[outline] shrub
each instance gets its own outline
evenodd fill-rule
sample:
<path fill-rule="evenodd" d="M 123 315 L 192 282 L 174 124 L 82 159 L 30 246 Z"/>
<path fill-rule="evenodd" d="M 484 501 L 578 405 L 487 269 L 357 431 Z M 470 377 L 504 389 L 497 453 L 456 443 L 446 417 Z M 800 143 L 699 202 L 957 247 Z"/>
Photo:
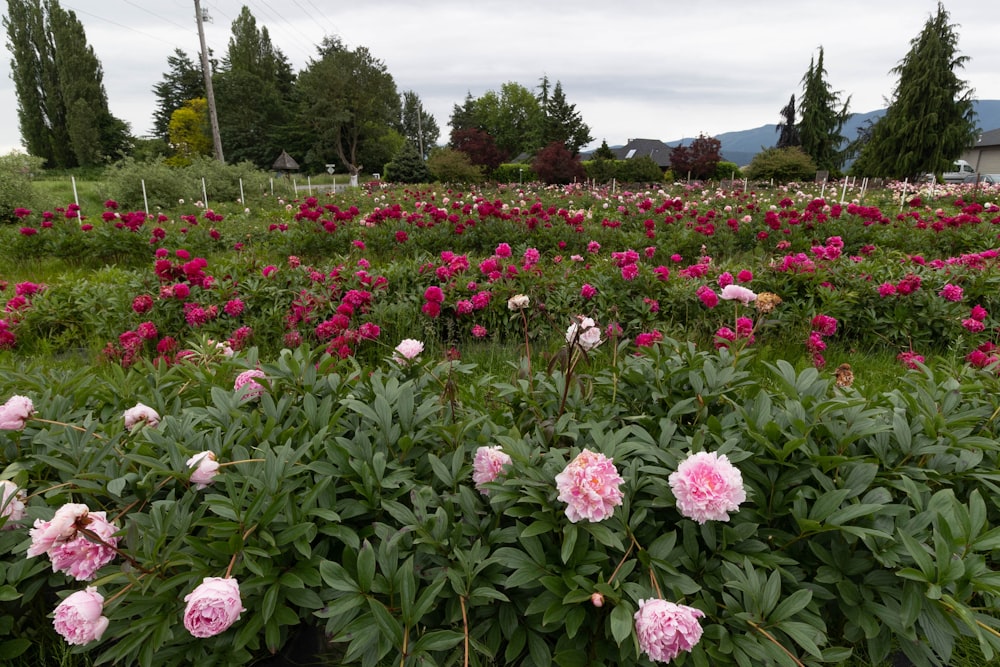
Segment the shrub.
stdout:
<path fill-rule="evenodd" d="M 467 153 L 449 148 L 436 148 L 430 154 L 427 165 L 435 182 L 452 183 L 477 184 L 483 181 L 483 168 L 472 163 Z"/>
<path fill-rule="evenodd" d="M 720 161 L 716 166 L 713 178 L 717 181 L 726 181 L 736 178 L 742 178 L 742 173 L 741 169 L 735 162 Z"/>
<path fill-rule="evenodd" d="M 32 183 L 32 175 L 40 170 L 43 164 L 43 159 L 14 151 L 0 157 L 0 222 L 12 222 L 18 219 L 14 212 L 17 208 L 32 209 L 37 203 L 37 194 Z"/>
<path fill-rule="evenodd" d="M 746 175 L 751 179 L 761 181 L 773 180 L 778 183 L 808 180 L 814 178 L 817 170 L 814 161 L 799 147 L 788 147 L 784 148 L 769 148 L 757 154 L 746 169 Z"/>
<path fill-rule="evenodd" d="M 421 157 L 417 149 L 412 142 L 406 142 L 403 147 L 390 162 L 385 165 L 385 173 L 382 180 L 405 184 L 416 183 L 428 183 L 431 179 L 431 173 L 426 163 Z"/>
<path fill-rule="evenodd" d="M 617 162 L 616 177 L 620 183 L 658 183 L 663 181 L 663 171 L 650 156 L 641 156 L 630 159 Z"/>
<path fill-rule="evenodd" d="M 196 189 L 200 191 L 200 185 L 196 185 L 192 176 L 187 170 L 167 165 L 163 156 L 150 161 L 140 162 L 130 158 L 120 161 L 108 168 L 105 176 L 106 186 L 109 198 L 116 200 L 123 207 L 135 210 L 143 210 L 147 200 L 151 208 L 170 208 L 177 205 L 180 199 L 190 200 Z M 145 184 L 145 199 L 142 185 Z M 196 198 L 201 199 L 200 193 Z"/>
<path fill-rule="evenodd" d="M 561 141 L 554 141 L 544 148 L 537 154 L 531 165 L 532 170 L 545 184 L 564 184 L 584 180 L 586 176 L 578 156 L 574 156 Z"/>
<path fill-rule="evenodd" d="M 502 163 L 494 172 L 491 180 L 500 183 L 528 183 L 539 180 L 531 165 L 522 163 Z"/>

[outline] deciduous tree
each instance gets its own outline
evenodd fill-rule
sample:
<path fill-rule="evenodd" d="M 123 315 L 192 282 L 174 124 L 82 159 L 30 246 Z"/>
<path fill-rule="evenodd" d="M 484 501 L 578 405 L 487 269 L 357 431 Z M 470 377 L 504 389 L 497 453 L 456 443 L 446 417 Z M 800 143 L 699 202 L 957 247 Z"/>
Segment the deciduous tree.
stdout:
<path fill-rule="evenodd" d="M 536 154 L 531 166 L 533 171 L 545 184 L 564 184 L 584 180 L 586 176 L 585 171 L 579 159 L 579 155 L 575 155 L 568 150 L 563 141 L 556 140 L 552 142 Z"/>
<path fill-rule="evenodd" d="M 697 179 L 708 179 L 713 177 L 717 165 L 721 159 L 720 155 L 721 143 L 718 139 L 700 134 L 692 143 L 690 147 L 686 147 L 681 144 L 671 149 L 670 156 L 670 165 L 676 177 L 681 178 L 691 177 Z"/>
<path fill-rule="evenodd" d="M 865 144 L 857 161 L 852 166 L 852 172 L 863 175 L 902 178 L 915 178 L 924 173 L 942 173 L 961 152 L 974 143 L 977 129 L 973 101 L 974 92 L 956 73 L 969 58 L 958 53 L 958 36 L 943 5 L 939 2 L 936 13 L 928 19 L 919 35 L 911 41 L 911 50 L 892 71 L 899 76 L 891 101 L 884 116 L 875 124 L 869 141 Z"/>
<path fill-rule="evenodd" d="M 826 80 L 826 71 L 824 65 L 824 52 L 821 46 L 816 61 L 811 60 L 807 71 L 803 78 L 803 94 L 799 102 L 799 111 L 801 118 L 797 127 L 802 148 L 812 158 L 818 169 L 836 172 L 843 166 L 845 137 L 840 133 L 848 117 L 849 98 L 840 106 L 840 92 L 834 92 Z"/>
<path fill-rule="evenodd" d="M 492 136 L 483 130 L 471 128 L 452 132 L 451 144 L 452 148 L 466 154 L 473 165 L 481 166 L 488 172 L 495 170 L 507 157 L 505 153 L 496 146 Z"/>

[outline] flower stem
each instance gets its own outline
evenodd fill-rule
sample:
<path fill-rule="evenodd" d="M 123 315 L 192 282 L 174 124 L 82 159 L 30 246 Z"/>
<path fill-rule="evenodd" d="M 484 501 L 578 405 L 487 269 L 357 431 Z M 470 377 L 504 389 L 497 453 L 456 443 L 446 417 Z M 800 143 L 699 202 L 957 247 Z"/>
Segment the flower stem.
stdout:
<path fill-rule="evenodd" d="M 463 667 L 469 667 L 470 643 L 468 620 L 466 606 L 466 600 L 465 596 L 460 596 L 460 604 L 462 613 L 463 623 L 464 647 L 464 656 Z"/>
<path fill-rule="evenodd" d="M 800 667 L 805 667 L 805 665 L 770 633 L 766 630 L 752 621 L 747 619 L 747 623 L 753 628 L 781 649 L 794 663 Z"/>
<path fill-rule="evenodd" d="M 87 432 L 88 429 L 80 426 L 63 422 L 52 420 L 36 417 L 30 417 L 31 420 L 43 423 L 57 425 L 76 430 L 80 432 Z M 103 440 L 105 438 L 101 434 L 95 433 L 90 434 L 97 439 Z"/>
<path fill-rule="evenodd" d="M 261 458 L 250 458 L 252 459 L 247 459 L 235 461 L 231 461 L 219 464 L 218 468 L 244 463 L 259 462 L 263 462 L 267 459 Z"/>

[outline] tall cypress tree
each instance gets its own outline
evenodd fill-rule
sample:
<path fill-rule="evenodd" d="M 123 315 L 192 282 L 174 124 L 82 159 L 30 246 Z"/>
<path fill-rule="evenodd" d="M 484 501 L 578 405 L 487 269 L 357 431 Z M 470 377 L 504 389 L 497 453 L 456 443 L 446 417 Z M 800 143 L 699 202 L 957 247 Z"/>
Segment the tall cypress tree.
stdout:
<path fill-rule="evenodd" d="M 539 98 L 544 115 L 542 133 L 542 139 L 543 145 L 547 145 L 554 141 L 562 142 L 572 155 L 577 155 L 581 147 L 593 141 L 589 127 L 583 120 L 580 112 L 576 110 L 575 105 L 568 103 L 560 81 L 557 81 L 550 95 L 547 89 L 547 78 L 543 79 L 545 85 Z"/>
<path fill-rule="evenodd" d="M 839 171 L 844 161 L 844 149 L 845 137 L 840 133 L 848 117 L 849 98 L 840 106 L 840 92 L 834 92 L 826 80 L 826 71 L 824 65 L 824 52 L 821 46 L 816 61 L 811 60 L 808 71 L 803 78 L 803 94 L 799 101 L 799 111 L 801 119 L 797 127 L 801 147 L 812 158 L 818 169 L 834 172 Z"/>
<path fill-rule="evenodd" d="M 969 58 L 958 55 L 958 36 L 943 5 L 939 2 L 936 14 L 930 17 L 919 35 L 911 41 L 911 48 L 903 60 L 892 70 L 899 78 L 886 114 L 874 125 L 870 140 L 864 146 L 858 159 L 852 167 L 852 172 L 864 175 L 901 178 L 915 178 L 924 173 L 941 173 L 949 168 L 950 163 L 975 141 L 977 128 L 973 102 L 974 91 L 955 73 Z"/>
<path fill-rule="evenodd" d="M 111 115 L 108 106 L 101 65 L 92 48 L 88 45 L 83 27 L 74 12 L 63 10 L 56 0 L 8 0 L 8 12 L 3 21 L 8 37 L 8 48 L 12 54 L 11 68 L 18 100 L 18 117 L 23 141 L 30 154 L 45 158 L 47 166 L 61 168 L 95 164 L 109 158 L 117 157 L 128 148 L 130 138 L 127 124 Z"/>

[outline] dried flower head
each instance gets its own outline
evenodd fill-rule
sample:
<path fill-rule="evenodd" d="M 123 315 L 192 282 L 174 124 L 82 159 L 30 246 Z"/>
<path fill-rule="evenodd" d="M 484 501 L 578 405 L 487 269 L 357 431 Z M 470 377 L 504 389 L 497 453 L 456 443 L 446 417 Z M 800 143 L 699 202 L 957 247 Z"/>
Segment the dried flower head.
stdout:
<path fill-rule="evenodd" d="M 765 314 L 772 312 L 776 307 L 782 303 L 782 299 L 776 294 L 769 292 L 763 292 L 756 295 L 756 308 L 760 313 Z"/>

